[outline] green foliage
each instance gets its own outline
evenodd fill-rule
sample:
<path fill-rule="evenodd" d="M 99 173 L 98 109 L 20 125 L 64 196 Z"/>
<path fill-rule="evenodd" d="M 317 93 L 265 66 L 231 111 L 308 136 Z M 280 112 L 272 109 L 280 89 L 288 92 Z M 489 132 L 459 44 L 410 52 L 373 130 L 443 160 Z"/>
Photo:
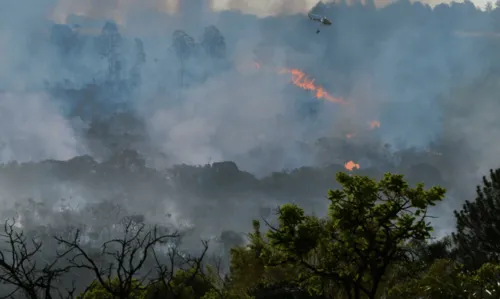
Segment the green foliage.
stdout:
<path fill-rule="evenodd" d="M 483 186 L 477 186 L 477 195 L 474 201 L 466 201 L 463 206 L 462 210 L 454 212 L 456 219 L 456 233 L 453 234 L 453 239 L 457 246 L 457 252 L 467 268 L 472 270 L 479 268 L 484 262 L 499 262 L 500 244 L 500 169 L 490 171 L 489 179 L 483 176 Z"/>
<path fill-rule="evenodd" d="M 500 280 L 500 265 L 484 264 L 479 270 L 471 272 L 465 272 L 462 267 L 455 262 L 450 260 L 437 260 L 428 270 L 424 272 L 418 277 L 396 286 L 389 291 L 388 299 L 397 299 L 401 298 L 416 299 L 424 298 L 431 299 L 440 299 L 444 298 L 457 299 L 489 299 L 498 298 L 500 294 L 500 287 L 498 283 Z"/>
<path fill-rule="evenodd" d="M 255 298 L 244 294 L 242 295 L 236 295 L 229 291 L 225 290 L 220 290 L 212 289 L 204 295 L 201 299 L 253 299 Z"/>
<path fill-rule="evenodd" d="M 117 277 L 111 281 L 105 281 L 106 287 L 97 281 L 92 282 L 88 289 L 84 294 L 77 297 L 77 299 L 119 299 L 117 298 L 142 299 L 144 294 L 145 287 L 140 284 L 137 280 L 133 280 L 128 292 L 123 292 L 122 297 L 112 295 L 112 294 L 108 289 L 114 290 L 116 292 L 120 292 L 119 287 L 120 284 Z"/>
<path fill-rule="evenodd" d="M 500 298 L 500 264 L 495 263 L 496 237 L 498 233 L 495 229 L 498 216 L 489 210 L 496 211 L 500 186 L 500 170 L 490 173 L 491 180 L 484 179 L 484 186 L 478 189 L 478 196 L 475 202 L 467 202 L 461 212 L 457 212 L 457 234 L 430 243 L 432 228 L 427 218 L 428 208 L 444 199 L 445 191 L 441 186 L 425 189 L 422 184 L 410 187 L 402 175 L 386 174 L 379 182 L 364 176 L 354 176 L 340 173 L 336 176 L 341 189 L 328 191 L 329 208 L 327 216 L 322 218 L 306 214 L 302 208 L 292 203 L 280 206 L 275 224 L 266 223 L 266 232 L 261 232 L 261 222 L 254 220 L 253 232 L 249 234 L 249 245 L 231 248 L 230 274 L 222 279 L 210 266 L 202 272 L 197 268 L 176 271 L 170 279 L 155 281 L 146 286 L 141 286 L 136 280 L 130 288 L 130 296 L 121 298 L 146 299 L 174 298 L 183 299 L 193 298 L 204 299 L 318 299 L 329 298 L 352 299 L 487 299 Z M 116 299 L 100 283 L 94 282 L 87 293 L 79 299 L 105 298 Z M 472 257 L 481 259 L 476 261 L 475 268 L 471 269 Z M 105 284 L 107 288 L 117 285 L 115 281 Z M 463 250 L 470 250 L 468 256 Z"/>
<path fill-rule="evenodd" d="M 119 284 L 117 277 L 110 282 L 106 282 L 106 287 L 97 281 L 93 282 L 86 293 L 78 297 L 78 299 L 116 299 L 120 298 L 137 299 L 162 299 L 166 298 L 185 299 L 201 299 L 207 294 L 211 293 L 214 288 L 214 281 L 208 276 L 202 275 L 198 269 L 191 268 L 187 270 L 177 270 L 171 280 L 151 282 L 150 284 L 145 286 L 141 284 L 135 279 L 131 287 L 132 292 L 123 295 L 123 297 L 118 296 L 114 296 L 109 292 L 108 287 L 118 293 L 117 287 Z"/>
<path fill-rule="evenodd" d="M 242 298 L 245 296 L 253 296 L 256 298 L 280 298 L 279 293 L 284 293 L 288 294 L 290 290 L 300 290 L 300 284 L 298 281 L 302 270 L 291 264 L 273 265 L 267 262 L 261 255 L 262 247 L 259 246 L 259 242 L 263 242 L 263 239 L 257 238 L 258 232 L 251 234 L 255 243 L 251 243 L 247 248 L 243 247 L 239 247 L 231 249 L 231 278 L 229 284 L 229 289 Z"/>
<path fill-rule="evenodd" d="M 375 298 L 379 287 L 391 266 L 400 263 L 406 262 L 410 242 L 429 238 L 432 227 L 426 221 L 427 208 L 444 198 L 445 190 L 437 186 L 425 191 L 421 184 L 411 189 L 401 175 L 386 174 L 379 182 L 363 176 L 351 176 L 340 172 L 336 180 L 343 186 L 341 190 L 329 191 L 329 215 L 324 219 L 306 215 L 303 209 L 293 204 L 280 206 L 277 227 L 272 227 L 266 235 L 266 241 L 261 235 L 258 224 L 254 222 L 255 232 L 251 236 L 252 243 L 249 248 L 255 251 L 258 272 L 256 276 L 262 279 L 264 270 L 272 267 L 291 268 L 299 272 L 296 276 L 297 284 L 305 288 L 312 294 L 319 295 L 344 291 L 346 295 L 361 299 L 362 293 L 369 298 Z M 233 258 L 241 258 L 241 252 L 233 252 Z"/>
<path fill-rule="evenodd" d="M 471 289 L 468 291 L 471 293 L 476 294 L 476 298 L 500 298 L 500 265 L 491 263 L 487 263 L 482 265 L 480 269 L 476 271 L 472 276 L 468 277 L 468 282 Z"/>
<path fill-rule="evenodd" d="M 214 282 L 210 276 L 205 275 L 200 272 L 200 269 L 194 267 L 186 270 L 183 269 L 176 271 L 171 279 L 165 278 L 150 284 L 144 294 L 143 299 L 156 299 L 165 298 L 188 299 L 192 299 L 201 298 L 211 290 L 214 288 Z"/>
<path fill-rule="evenodd" d="M 420 262 L 423 267 L 428 267 L 433 264 L 436 260 L 443 259 L 454 259 L 456 253 L 453 247 L 453 242 L 450 236 L 443 237 L 444 238 L 430 242 L 425 241 L 425 242 L 420 241 L 413 244 L 415 249 L 415 253 L 418 257 L 418 261 Z"/>
<path fill-rule="evenodd" d="M 430 266 L 430 268 L 418 277 L 397 285 L 390 290 L 388 299 L 405 298 L 424 298 L 433 299 L 450 298 L 450 299 L 467 298 L 462 296 L 467 294 L 463 292 L 464 282 L 459 267 L 453 261 L 445 260 L 438 260 Z"/>

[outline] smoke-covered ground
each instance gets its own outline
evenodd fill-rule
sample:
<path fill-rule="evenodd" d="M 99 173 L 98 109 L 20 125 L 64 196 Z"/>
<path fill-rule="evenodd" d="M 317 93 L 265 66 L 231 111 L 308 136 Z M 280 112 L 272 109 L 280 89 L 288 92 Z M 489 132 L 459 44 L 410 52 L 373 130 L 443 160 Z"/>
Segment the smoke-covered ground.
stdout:
<path fill-rule="evenodd" d="M 276 204 L 293 201 L 320 215 L 327 203 L 324 199 L 328 188 L 335 188 L 334 174 L 348 167 L 355 173 L 378 176 L 387 171 L 404 173 L 410 181 L 447 186 L 450 199 L 437 209 L 441 218 L 435 222 L 441 234 L 453 228 L 452 210 L 471 196 L 479 177 L 498 164 L 498 90 L 500 9 L 481 11 L 469 2 L 431 7 L 403 0 L 376 10 L 374 2 L 316 5 L 313 12 L 332 18 L 332 27 L 321 27 L 302 14 L 292 14 L 303 9 L 301 0 L 272 8 L 276 15 L 262 18 L 236 11 L 213 11 L 201 5 L 204 1 L 184 1 L 175 13 L 168 5 L 159 10 L 155 1 L 74 1 L 41 0 L 25 2 L 3 1 L 0 13 L 0 162 L 5 163 L 0 172 L 1 195 L 5 216 L 16 210 L 24 227 L 111 224 L 129 214 L 142 214 L 148 222 L 174 226 L 190 232 L 192 247 L 201 238 L 217 236 L 224 230 L 247 232 L 254 217 L 267 217 Z M 242 2 L 233 1 L 231 7 L 239 9 Z"/>

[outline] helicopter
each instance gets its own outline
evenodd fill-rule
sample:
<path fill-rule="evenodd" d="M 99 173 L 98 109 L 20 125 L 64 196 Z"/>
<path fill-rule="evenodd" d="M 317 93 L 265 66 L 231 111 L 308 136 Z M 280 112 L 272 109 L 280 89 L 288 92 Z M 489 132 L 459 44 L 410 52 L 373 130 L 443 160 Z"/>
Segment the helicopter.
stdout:
<path fill-rule="evenodd" d="M 318 22 L 322 25 L 329 26 L 333 25 L 332 24 L 332 21 L 330 20 L 325 16 L 320 16 L 310 13 L 308 13 L 308 16 L 310 20 Z M 320 29 L 319 28 L 316 32 L 317 35 L 320 31 Z"/>

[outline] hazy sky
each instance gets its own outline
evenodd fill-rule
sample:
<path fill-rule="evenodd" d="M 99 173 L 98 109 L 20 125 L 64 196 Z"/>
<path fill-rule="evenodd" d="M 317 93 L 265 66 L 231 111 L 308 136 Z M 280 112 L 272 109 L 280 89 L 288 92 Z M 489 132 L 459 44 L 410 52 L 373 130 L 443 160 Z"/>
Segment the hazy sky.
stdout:
<path fill-rule="evenodd" d="M 192 7 L 193 3 L 207 3 L 212 2 L 212 7 L 216 10 L 222 10 L 233 9 L 260 16 L 265 16 L 277 14 L 300 13 L 304 13 L 310 10 L 319 0 L 147 0 L 139 2 L 132 0 L 46 0 L 56 2 L 56 8 L 52 13 L 52 18 L 58 21 L 63 21 L 68 14 L 92 15 L 95 17 L 101 17 L 112 18 L 116 21 L 120 22 L 126 12 L 135 11 L 139 8 L 169 11 L 175 10 L 178 1 Z M 451 2 L 451 0 L 424 0 L 420 2 L 428 3 L 433 6 L 440 3 L 447 2 Z M 395 0 L 374 0 L 378 6 L 383 6 Z M 472 0 L 476 5 L 483 8 L 488 0 Z M 325 3 L 331 0 L 324 0 Z"/>
<path fill-rule="evenodd" d="M 213 0 L 214 6 L 218 9 L 236 8 L 260 15 L 271 14 L 274 12 L 281 10 L 283 5 L 289 6 L 286 9 L 294 12 L 307 11 L 313 7 L 319 0 Z M 430 4 L 432 6 L 442 3 L 448 3 L 452 0 L 424 0 L 419 2 L 421 2 Z M 472 2 L 478 6 L 483 8 L 488 0 L 473 0 Z M 375 0 L 376 3 L 381 6 L 386 5 L 394 0 Z M 461 2 L 463 0 L 456 0 L 457 2 Z"/>

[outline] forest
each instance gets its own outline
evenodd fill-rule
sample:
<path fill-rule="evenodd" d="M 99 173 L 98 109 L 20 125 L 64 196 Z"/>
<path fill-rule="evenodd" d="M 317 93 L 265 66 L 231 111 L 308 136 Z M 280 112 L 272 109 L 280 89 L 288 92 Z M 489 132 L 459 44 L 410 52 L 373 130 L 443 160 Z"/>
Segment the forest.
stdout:
<path fill-rule="evenodd" d="M 281 205 L 268 217 L 253 220 L 253 230 L 244 236 L 228 231 L 223 232 L 218 239 L 200 240 L 199 250 L 187 252 L 181 246 L 185 233 L 149 223 L 142 215 L 128 214 L 114 224 L 105 228 L 89 223 L 80 227 L 67 227 L 58 230 L 50 227 L 22 230 L 13 219 L 5 222 L 2 247 L 0 253 L 0 279 L 7 298 L 204 298 L 497 298 L 500 291 L 500 267 L 498 254 L 500 194 L 500 168 L 484 176 L 475 198 L 466 202 L 460 210 L 454 211 L 456 225 L 454 234 L 438 239 L 433 238 L 432 215 L 430 208 L 445 199 L 446 190 L 439 186 L 426 187 L 421 183 L 411 187 L 402 175 L 387 173 L 378 181 L 367 176 L 339 173 L 335 176 L 340 188 L 327 191 L 328 214 L 324 218 L 306 213 L 299 205 L 291 203 Z M 93 214 L 117 212 L 117 206 L 94 207 Z M 208 251 L 212 242 L 220 243 L 229 255 Z M 31 212 L 43 211 L 43 207 L 34 207 Z"/>
<path fill-rule="evenodd" d="M 379 8 L 375 0 L 319 2 L 311 12 L 329 17 L 333 24 L 316 35 L 317 25 L 304 14 L 287 14 L 287 0 L 277 14 L 261 18 L 238 10 L 212 11 L 199 6 L 205 1 L 185 1 L 193 4 L 171 14 L 136 6 L 122 14 L 107 0 L 70 10 L 64 1 L 46 1 L 30 6 L 5 2 L 0 10 L 0 221 L 0 298 L 21 299 L 161 299 L 272 299 L 332 298 L 347 299 L 445 299 L 500 298 L 500 192 L 499 145 L 500 1 L 480 7 L 470 1 L 434 5 L 400 0 Z"/>

